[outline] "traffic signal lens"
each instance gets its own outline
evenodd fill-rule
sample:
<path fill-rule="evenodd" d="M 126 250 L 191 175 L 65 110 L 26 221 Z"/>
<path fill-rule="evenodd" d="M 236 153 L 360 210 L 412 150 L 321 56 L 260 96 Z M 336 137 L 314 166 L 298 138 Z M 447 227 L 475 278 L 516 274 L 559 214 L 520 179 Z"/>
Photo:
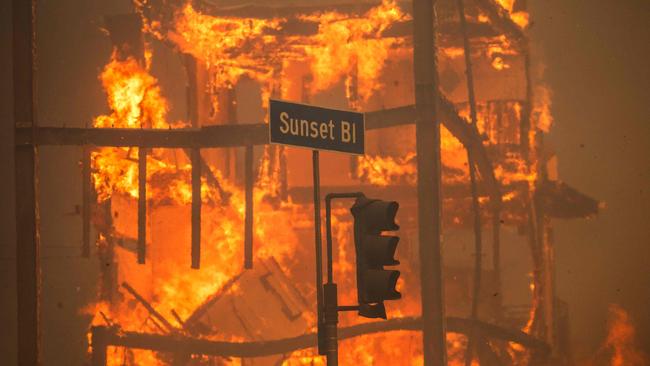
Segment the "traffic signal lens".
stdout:
<path fill-rule="evenodd" d="M 366 304 L 362 303 L 359 309 L 359 315 L 369 318 L 380 318 L 387 319 L 385 307 L 383 303 L 370 304 Z"/>
<path fill-rule="evenodd" d="M 395 223 L 395 217 L 400 205 L 396 202 L 372 199 L 361 196 L 355 202 L 350 211 L 354 217 L 355 245 L 357 260 L 357 290 L 360 307 L 358 312 L 362 316 L 372 318 L 386 318 L 383 301 L 401 299 L 401 294 L 395 289 L 400 273 L 399 271 L 385 269 L 385 266 L 393 266 L 400 263 L 394 257 L 399 240 L 398 236 L 382 235 L 383 232 L 399 230 L 399 226 Z"/>
<path fill-rule="evenodd" d="M 378 268 L 378 269 L 384 266 L 396 265 L 400 263 L 394 257 L 399 239 L 400 237 L 392 236 L 365 235 L 363 242 L 364 248 L 364 252 L 367 264 L 369 267 Z"/>
<path fill-rule="evenodd" d="M 384 231 L 389 231 L 398 230 L 399 226 L 395 222 L 395 217 L 399 207 L 398 203 L 394 201 L 372 201 L 364 210 L 364 218 L 365 218 L 370 230 L 379 232 Z"/>
<path fill-rule="evenodd" d="M 386 300 L 393 300 L 400 299 L 401 295 L 395 288 L 397 280 L 400 274 L 400 271 L 391 271 L 383 270 L 369 269 L 364 271 L 363 275 L 365 286 L 365 290 L 363 293 L 364 297 L 363 301 L 369 303 L 380 302 Z"/>

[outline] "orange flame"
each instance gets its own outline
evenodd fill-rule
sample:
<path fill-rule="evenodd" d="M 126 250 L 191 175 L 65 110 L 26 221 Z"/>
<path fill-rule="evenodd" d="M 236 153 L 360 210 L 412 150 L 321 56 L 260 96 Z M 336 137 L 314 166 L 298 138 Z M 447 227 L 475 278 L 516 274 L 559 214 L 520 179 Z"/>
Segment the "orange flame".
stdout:
<path fill-rule="evenodd" d="M 604 346 L 608 349 L 612 351 L 611 361 L 610 366 L 640 366 L 647 365 L 650 361 L 644 353 L 637 348 L 635 333 L 635 329 L 629 315 L 623 308 L 614 304 L 609 306 L 609 331 Z"/>
<path fill-rule="evenodd" d="M 383 32 L 394 23 L 408 19 L 393 0 L 384 0 L 380 5 L 357 17 L 332 12 L 302 16 L 301 19 L 319 22 L 318 33 L 312 37 L 297 36 L 285 44 L 272 32 L 280 29 L 283 19 L 265 19 L 218 17 L 202 14 L 189 3 L 176 10 L 173 30 L 164 35 L 158 22 L 144 22 L 144 31 L 158 38 L 174 42 L 181 51 L 192 55 L 201 62 L 211 74 L 210 86 L 234 86 L 243 75 L 260 82 L 265 103 L 270 95 L 274 76 L 283 77 L 284 60 L 306 60 L 313 76 L 312 93 L 330 88 L 343 79 L 348 83 L 355 77 L 359 96 L 366 102 L 381 86 L 381 74 L 392 48 L 404 46 L 404 39 L 382 37 Z M 156 261 L 148 260 L 146 265 L 135 267 L 133 253 L 119 247 L 115 249 L 119 270 L 119 282 L 141 283 L 152 306 L 165 315 L 175 312 L 182 318 L 187 318 L 207 298 L 222 289 L 227 282 L 242 271 L 242 252 L 245 202 L 242 190 L 224 178 L 219 170 L 209 168 L 231 199 L 227 205 L 221 204 L 222 192 L 201 179 L 202 215 L 202 243 L 202 270 L 187 271 L 188 233 L 179 226 L 162 233 L 170 236 L 165 242 L 177 241 L 172 248 L 159 248 Z M 142 64 L 132 59 L 121 61 L 114 56 L 100 76 L 108 97 L 111 114 L 96 117 L 94 127 L 145 128 L 166 128 L 187 126 L 183 122 L 171 123 L 165 118 L 169 107 L 156 80 Z M 310 228 L 313 223 L 305 209 L 288 201 L 278 203 L 280 154 L 267 149 L 260 167 L 260 176 L 254 192 L 256 257 L 274 256 L 289 274 L 292 268 L 283 262 L 292 260 L 300 245 L 296 228 Z M 179 220 L 189 217 L 191 166 L 186 158 L 170 149 L 153 149 L 147 156 L 147 198 L 150 215 Z M 137 148 L 101 148 L 92 154 L 93 178 L 99 201 L 112 200 L 113 210 L 133 215 L 133 200 L 138 198 Z M 394 365 L 403 362 L 419 365 L 423 363 L 420 333 L 401 331 L 360 337 L 340 342 L 342 364 Z M 359 160 L 357 174 L 372 184 L 385 186 L 398 183 L 415 184 L 415 154 L 411 152 L 401 157 L 367 156 Z M 165 333 L 145 309 L 132 301 L 129 294 L 110 304 L 100 302 L 87 307 L 86 312 L 95 316 L 93 324 L 104 322 L 102 314 L 126 330 Z M 356 300 L 351 224 L 343 218 L 349 212 L 334 209 L 335 239 L 340 244 L 335 270 L 341 281 L 341 303 L 352 303 Z M 465 147 L 444 127 L 441 133 L 444 166 L 455 172 L 444 176 L 447 181 L 468 181 L 467 158 Z M 122 349 L 111 347 L 109 351 L 110 364 L 164 365 L 154 352 Z M 504 183 L 521 180 L 531 182 L 537 178 L 528 172 L 520 157 L 512 155 L 496 174 Z M 466 337 L 456 334 L 447 334 L 450 365 L 463 365 Z M 295 352 L 285 361 L 285 365 L 321 365 L 324 360 L 311 349 Z M 508 67 L 501 57 L 513 53 L 503 38 L 487 51 L 496 69 Z M 416 295 L 404 300 L 399 309 L 389 309 L 390 317 L 419 314 Z M 413 285 L 406 268 L 398 284 L 401 289 Z M 366 321 L 354 317 L 341 316 L 342 326 Z M 450 58 L 462 55 L 457 48 L 443 50 Z M 221 334 L 210 338 L 239 341 L 243 339 Z M 128 232 L 135 232 L 132 221 L 119 229 Z M 511 11 L 513 3 L 502 0 L 505 8 Z M 388 343 L 398 345 L 388 350 L 381 346 Z M 277 200 L 270 204 L 268 196 Z"/>
<path fill-rule="evenodd" d="M 392 24 L 398 21 L 407 19 L 393 0 L 383 0 L 382 4 L 369 10 L 366 14 L 357 18 L 333 12 L 303 17 L 303 19 L 319 21 L 319 33 L 310 40 L 310 44 L 305 47 L 306 54 L 311 58 L 311 67 L 314 80 L 312 86 L 315 91 L 325 90 L 333 85 L 344 76 L 356 72 L 358 80 L 358 93 L 365 101 L 382 85 L 377 81 L 388 57 L 390 48 L 402 44 L 403 40 L 396 38 L 382 38 L 380 34 Z"/>
<path fill-rule="evenodd" d="M 529 13 L 522 11 L 516 11 L 518 12 L 513 11 L 516 0 L 496 0 L 503 8 L 507 10 L 510 15 L 511 19 L 518 25 L 522 28 L 526 28 L 529 23 Z"/>

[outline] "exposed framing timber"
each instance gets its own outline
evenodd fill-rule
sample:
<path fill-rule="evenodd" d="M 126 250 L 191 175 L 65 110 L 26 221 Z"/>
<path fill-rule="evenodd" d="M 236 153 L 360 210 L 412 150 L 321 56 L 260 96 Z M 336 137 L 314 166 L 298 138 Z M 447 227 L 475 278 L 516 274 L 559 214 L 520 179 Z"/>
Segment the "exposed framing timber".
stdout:
<path fill-rule="evenodd" d="M 316 347 L 317 343 L 317 337 L 315 333 L 289 338 L 267 341 L 237 343 L 233 342 L 213 341 L 177 335 L 173 336 L 121 331 L 114 327 L 97 326 L 91 329 L 92 337 L 91 341 L 93 366 L 105 366 L 105 348 L 110 345 L 152 350 L 163 352 L 175 353 L 180 349 L 187 353 L 211 356 L 248 358 L 290 353 L 297 350 Z M 448 332 L 467 334 L 472 329 L 476 329 L 481 338 L 488 339 L 494 339 L 517 343 L 533 351 L 539 357 L 543 358 L 547 356 L 550 350 L 549 346 L 544 342 L 523 332 L 504 328 L 488 323 L 478 321 L 474 322 L 463 318 L 450 317 L 446 319 Z M 339 328 L 339 339 L 347 339 L 374 333 L 404 330 L 418 331 L 422 329 L 422 318 L 407 317 L 378 322 L 374 322 Z"/>
<path fill-rule="evenodd" d="M 117 147 L 180 148 L 198 148 L 233 147 L 251 145 L 262 145 L 268 143 L 268 127 L 264 124 L 244 124 L 240 125 L 224 125 L 204 127 L 197 129 L 171 129 L 167 130 L 157 129 L 125 129 L 103 128 L 75 128 L 43 127 L 37 128 L 32 136 L 31 128 L 17 128 L 15 144 L 19 146 L 32 144 L 61 146 L 70 145 L 87 145 Z"/>
<path fill-rule="evenodd" d="M 474 263 L 474 271 L 472 299 L 470 319 L 474 321 L 478 320 L 479 314 L 481 282 L 482 280 L 482 254 L 483 250 L 482 235 L 482 228 L 480 206 L 477 190 L 476 171 L 473 154 L 473 150 L 467 149 L 468 170 L 469 170 L 472 201 L 472 210 L 474 221 L 474 240 L 475 244 Z M 471 47 L 467 31 L 467 24 L 465 10 L 465 5 L 463 0 L 457 0 L 457 4 L 460 27 L 463 36 L 465 69 L 469 107 L 470 111 L 470 123 L 474 128 L 477 124 L 477 110 L 474 86 L 473 69 L 471 58 Z M 467 336 L 468 341 L 465 356 L 465 366 L 471 366 L 474 356 L 476 345 L 482 342 L 477 339 L 476 333 L 473 329 Z"/>
<path fill-rule="evenodd" d="M 196 269 L 200 269 L 201 249 L 201 208 L 202 204 L 201 195 L 201 172 L 202 168 L 201 159 L 201 154 L 199 148 L 193 148 L 191 151 L 191 207 L 191 268 Z"/>
<path fill-rule="evenodd" d="M 91 164 L 91 148 L 83 146 L 81 163 L 82 169 L 82 205 L 81 209 L 82 217 L 82 243 L 81 254 L 83 258 L 90 258 L 91 239 L 90 235 L 91 227 L 92 195 Z"/>
<path fill-rule="evenodd" d="M 372 8 L 378 6 L 382 2 L 355 2 L 323 5 L 291 6 L 285 7 L 279 6 L 252 4 L 224 7 L 207 0 L 196 2 L 202 12 L 220 16 L 263 19 L 278 18 L 287 18 L 286 22 L 276 29 L 269 29 L 267 33 L 283 36 L 310 36 L 318 33 L 318 22 L 298 18 L 300 15 L 328 12 L 334 12 L 345 14 L 362 15 Z M 491 37 L 504 34 L 512 41 L 517 44 L 525 44 L 525 35 L 519 26 L 513 22 L 506 10 L 493 0 L 477 0 L 471 2 L 468 7 L 475 8 L 477 7 L 488 16 L 490 23 L 468 23 L 467 31 L 470 38 Z M 457 25 L 452 22 L 440 22 L 436 30 L 440 36 L 441 46 L 462 46 L 462 36 L 458 29 Z M 407 20 L 395 23 L 382 32 L 382 37 L 412 37 L 413 20 Z M 404 13 L 412 16 L 411 3 L 406 1 L 399 1 L 398 5 Z"/>
<path fill-rule="evenodd" d="M 253 217 L 253 211 L 254 207 L 253 194 L 254 185 L 253 146 L 248 145 L 245 149 L 245 232 L 244 255 L 244 268 L 249 269 L 253 268 L 253 234 L 254 236 L 253 226 L 254 222 Z"/>
<path fill-rule="evenodd" d="M 147 169 L 147 153 L 146 148 L 138 148 L 138 214 L 137 218 L 138 222 L 138 228 L 137 233 L 138 237 L 137 256 L 137 262 L 140 264 L 144 264 L 146 259 L 146 235 L 147 213 L 146 183 L 147 179 L 146 175 Z"/>
<path fill-rule="evenodd" d="M 528 48 L 528 40 L 522 29 L 512 20 L 507 10 L 505 9 L 494 0 L 473 0 L 476 4 L 487 16 L 490 22 L 497 30 L 505 35 L 510 41 L 514 42 L 515 47 L 522 52 L 527 52 Z"/>
<path fill-rule="evenodd" d="M 26 145 L 30 144 L 62 146 L 67 145 L 86 145 L 123 147 L 196 148 L 241 147 L 252 145 L 264 145 L 269 143 L 268 125 L 261 123 L 208 126 L 196 129 L 178 129 L 174 130 L 150 129 L 75 128 L 41 127 L 34 131 L 30 128 L 18 128 L 16 132 L 16 145 Z M 464 118 L 460 117 L 453 103 L 439 93 L 438 98 L 438 106 L 441 122 L 467 149 L 471 150 L 482 179 L 489 188 L 489 196 L 497 205 L 501 199 L 498 183 L 495 177 L 490 159 L 477 129 Z M 414 105 L 399 107 L 369 112 L 366 113 L 366 130 L 372 130 L 414 124 L 417 118 L 416 110 Z M 203 170 L 209 173 L 209 169 L 204 165 Z M 212 183 L 208 174 L 208 183 Z"/>

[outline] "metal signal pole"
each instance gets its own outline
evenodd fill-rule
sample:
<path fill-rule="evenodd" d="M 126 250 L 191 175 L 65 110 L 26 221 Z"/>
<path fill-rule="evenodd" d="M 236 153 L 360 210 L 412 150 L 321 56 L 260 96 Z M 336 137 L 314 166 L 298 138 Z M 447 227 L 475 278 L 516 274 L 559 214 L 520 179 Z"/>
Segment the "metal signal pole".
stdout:
<path fill-rule="evenodd" d="M 418 202 L 419 252 L 420 257 L 421 297 L 423 328 L 423 353 L 425 366 L 446 366 L 446 337 L 444 315 L 441 240 L 441 192 L 440 123 L 438 119 L 436 104 L 438 89 L 438 82 L 435 37 L 434 0 L 413 0 L 414 39 L 414 56 L 415 103 L 417 112 L 416 135 Z"/>
<path fill-rule="evenodd" d="M 315 240 L 316 277 L 317 311 L 318 343 L 318 350 L 320 355 L 325 355 L 327 346 L 325 335 L 323 289 L 322 266 L 322 243 L 321 228 L 320 205 L 320 185 L 319 162 L 319 150 L 313 150 L 312 155 L 313 182 L 314 202 L 314 218 Z M 329 366 L 330 356 L 328 353 L 327 357 Z"/>

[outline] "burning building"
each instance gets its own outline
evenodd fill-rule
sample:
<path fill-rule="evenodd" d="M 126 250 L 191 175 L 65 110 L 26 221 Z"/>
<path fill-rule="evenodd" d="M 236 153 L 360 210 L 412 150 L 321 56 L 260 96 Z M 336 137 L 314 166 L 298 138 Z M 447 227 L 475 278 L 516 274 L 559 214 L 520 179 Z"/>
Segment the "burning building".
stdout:
<path fill-rule="evenodd" d="M 345 365 L 394 365 L 427 364 L 422 333 L 431 331 L 420 315 L 432 309 L 421 308 L 428 287 L 423 285 L 422 250 L 419 209 L 423 202 L 417 192 L 434 188 L 418 186 L 418 122 L 421 117 L 417 93 L 426 78 L 413 63 L 419 28 L 411 4 L 393 1 L 348 3 L 321 1 L 299 6 L 285 2 L 256 2 L 245 4 L 208 0 L 184 2 L 134 0 L 134 13 L 105 17 L 105 30 L 115 49 L 99 75 L 110 111 L 93 119 L 91 128 L 18 128 L 17 145 L 83 145 L 83 255 L 99 259 L 101 276 L 96 300 L 82 310 L 92 316 L 88 352 L 92 365 L 314 365 L 326 362 L 317 354 L 314 271 L 312 187 L 309 150 L 268 144 L 267 109 L 271 98 L 359 111 L 366 114 L 366 155 L 322 154 L 322 192 L 363 192 L 370 196 L 400 201 L 400 289 L 403 299 L 388 306 L 388 321 L 374 322 L 347 313 L 340 318 L 340 360 Z M 440 209 L 445 258 L 440 287 L 449 364 L 516 365 L 570 364 L 567 307 L 555 294 L 552 218 L 585 218 L 598 213 L 598 202 L 556 178 L 556 157 L 543 140 L 552 125 L 551 98 L 526 32 L 530 20 L 525 1 L 489 0 L 453 1 L 437 1 L 434 24 L 429 25 L 435 32 L 432 95 L 436 120 L 440 122 Z M 349 204 L 340 204 L 333 208 L 335 275 L 339 282 L 341 304 L 355 304 L 354 251 Z M 530 268 L 514 275 L 527 280 L 530 302 L 523 307 L 508 302 L 511 284 L 505 284 L 503 259 L 512 248 L 529 256 Z M 172 72 L 183 79 L 184 100 L 170 102 L 161 83 L 171 75 L 154 73 L 157 58 L 175 61 Z M 171 108 L 184 109 L 186 117 L 176 122 L 169 117 Z"/>

